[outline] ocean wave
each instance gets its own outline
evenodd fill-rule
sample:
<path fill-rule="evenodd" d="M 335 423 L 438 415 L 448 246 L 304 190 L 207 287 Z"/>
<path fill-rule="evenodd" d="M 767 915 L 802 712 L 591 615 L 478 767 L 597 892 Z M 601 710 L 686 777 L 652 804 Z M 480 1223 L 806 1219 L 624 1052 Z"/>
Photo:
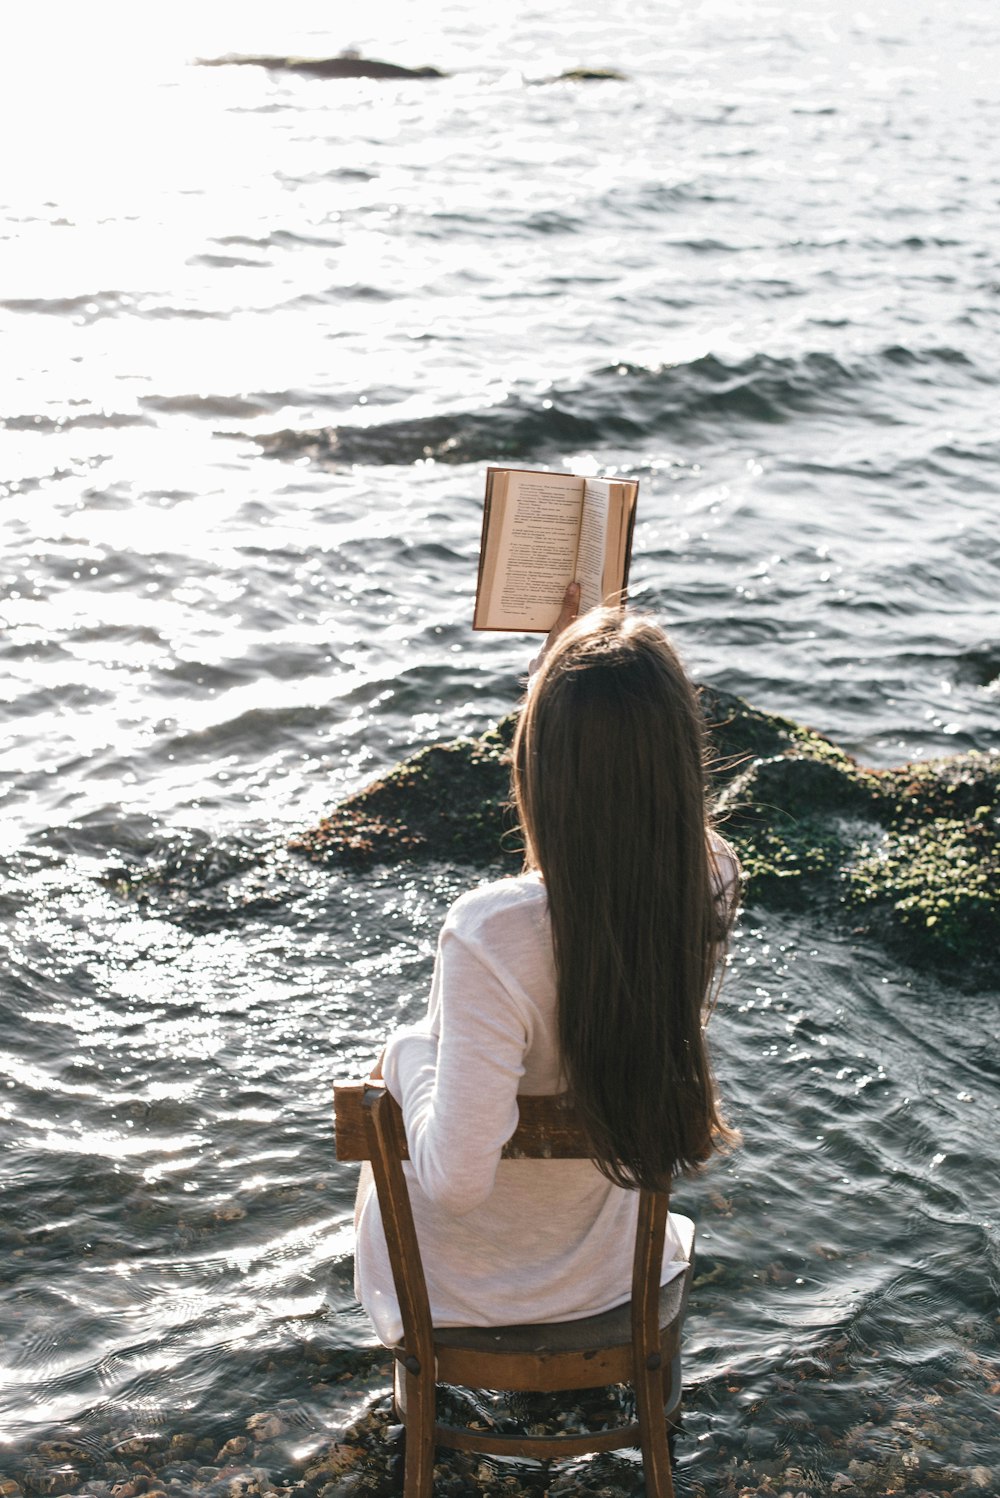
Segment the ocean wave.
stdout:
<path fill-rule="evenodd" d="M 191 265 L 202 265 L 207 267 L 224 269 L 239 268 L 257 269 L 266 268 L 271 264 L 266 260 L 207 252 L 190 257 L 187 263 Z"/>
<path fill-rule="evenodd" d="M 982 378 L 964 355 L 948 348 L 906 349 L 894 344 L 850 363 L 822 350 L 783 358 L 762 353 L 732 363 L 712 353 L 680 365 L 648 367 L 625 363 L 597 368 L 583 383 L 536 392 L 515 391 L 501 402 L 483 408 L 360 426 L 331 426 L 302 430 L 288 429 L 251 437 L 269 457 L 308 457 L 321 464 L 407 464 L 426 459 L 457 464 L 487 460 L 540 458 L 564 450 L 626 443 L 634 447 L 659 437 L 676 441 L 721 423 L 780 423 L 796 415 L 830 407 L 834 400 L 848 404 L 863 397 L 871 408 L 871 391 L 886 375 L 898 382 L 902 369 L 923 380 L 936 368 L 962 369 L 965 378 Z"/>
<path fill-rule="evenodd" d="M 48 298 L 44 297 L 10 298 L 0 299 L 0 308 L 9 311 L 31 314 L 68 315 L 77 315 L 84 321 L 92 321 L 101 316 L 112 315 L 131 303 L 132 299 L 129 293 L 113 289 L 103 289 L 70 296 Z"/>
<path fill-rule="evenodd" d="M 215 763 L 227 752 L 251 744 L 258 755 L 287 745 L 290 734 L 304 729 L 307 741 L 326 728 L 330 712 L 328 704 L 321 702 L 316 704 L 284 705 L 277 708 L 252 707 L 224 720 L 199 729 L 183 729 L 157 745 L 155 753 L 158 760 L 166 753 L 180 763 L 199 762 L 209 758 Z"/>
<path fill-rule="evenodd" d="M 81 414 L 52 417 L 37 413 L 27 413 L 11 416 L 0 416 L 0 428 L 15 431 L 31 431 L 43 434 L 51 434 L 78 428 L 92 428 L 99 429 L 132 427 L 152 424 L 139 413 L 97 411 L 92 410 Z"/>
<path fill-rule="evenodd" d="M 257 417 L 286 403 L 286 394 L 277 392 L 272 394 L 258 393 L 251 395 L 196 394 L 158 395 L 142 397 L 139 403 L 144 409 L 166 415 L 175 414 L 222 418 L 245 417 Z"/>

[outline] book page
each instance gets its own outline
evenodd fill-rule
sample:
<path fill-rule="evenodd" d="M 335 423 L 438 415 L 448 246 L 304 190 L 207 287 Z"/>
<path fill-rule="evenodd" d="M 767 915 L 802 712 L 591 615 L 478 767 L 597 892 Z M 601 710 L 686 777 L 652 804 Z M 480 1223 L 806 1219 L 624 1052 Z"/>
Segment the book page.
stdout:
<path fill-rule="evenodd" d="M 581 522 L 582 479 L 571 475 L 507 470 L 502 517 L 492 516 L 491 528 L 500 518 L 500 534 L 494 550 L 491 536 L 490 559 L 495 575 L 485 580 L 488 591 L 487 606 L 479 627 L 547 631 L 557 619 L 566 586 L 574 577 Z M 493 502 L 495 509 L 501 490 L 494 481 Z"/>
<path fill-rule="evenodd" d="M 586 479 L 584 485 L 583 507 L 575 579 L 581 583 L 580 613 L 599 606 L 604 602 L 603 582 L 608 525 L 609 482 L 597 479 Z"/>
<path fill-rule="evenodd" d="M 610 481 L 609 486 L 609 509 L 602 586 L 603 602 L 609 606 L 619 606 L 625 602 L 638 485 L 633 481 Z"/>
<path fill-rule="evenodd" d="M 484 627 L 482 622 L 490 613 L 493 591 L 497 581 L 497 567 L 503 516 L 505 508 L 508 482 L 510 475 L 507 471 L 489 468 L 487 472 L 479 571 L 474 619 L 474 629 Z"/>
<path fill-rule="evenodd" d="M 611 483 L 609 493 L 609 509 L 601 587 L 604 603 L 612 606 L 621 603 L 621 559 L 620 554 L 623 531 L 623 514 L 619 484 Z"/>

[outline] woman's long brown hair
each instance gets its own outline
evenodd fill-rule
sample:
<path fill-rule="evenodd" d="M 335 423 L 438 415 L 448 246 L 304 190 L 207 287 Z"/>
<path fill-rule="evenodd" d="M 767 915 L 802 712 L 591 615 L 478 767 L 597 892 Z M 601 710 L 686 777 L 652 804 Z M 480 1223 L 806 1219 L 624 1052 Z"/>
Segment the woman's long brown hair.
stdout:
<path fill-rule="evenodd" d="M 675 1173 L 694 1169 L 735 1136 L 720 1115 L 703 1029 L 719 954 L 720 924 L 708 839 L 702 719 L 693 687 L 666 636 L 649 621 L 611 609 L 587 613 L 560 636 L 532 683 L 514 741 L 513 793 L 526 841 L 526 866 L 539 869 L 546 886 L 555 948 L 561 1057 L 571 1096 L 590 1135 L 595 1161 L 609 1179 L 622 1186 L 666 1187 Z"/>

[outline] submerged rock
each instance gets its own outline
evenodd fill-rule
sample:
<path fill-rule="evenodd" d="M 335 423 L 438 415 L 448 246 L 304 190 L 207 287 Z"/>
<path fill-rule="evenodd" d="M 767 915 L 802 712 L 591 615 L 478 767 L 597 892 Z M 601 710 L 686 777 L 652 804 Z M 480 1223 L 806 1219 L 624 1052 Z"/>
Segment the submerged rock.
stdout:
<path fill-rule="evenodd" d="M 432 65 L 413 68 L 373 59 L 367 59 L 354 52 L 346 52 L 334 57 L 312 58 L 307 57 L 260 55 L 236 55 L 200 60 L 203 66 L 258 66 L 274 71 L 283 71 L 324 78 L 363 78 L 374 79 L 441 78 L 447 76 Z"/>
<path fill-rule="evenodd" d="M 991 976 L 1000 930 L 1000 754 L 972 754 L 877 771 L 862 766 L 826 737 L 787 719 L 756 710 L 740 698 L 704 686 L 702 702 L 713 748 L 711 776 L 719 820 L 743 861 L 749 903 L 775 907 L 808 907 L 849 920 L 852 928 L 900 947 L 909 959 L 951 969 L 953 976 L 974 982 Z M 382 779 L 341 803 L 316 826 L 293 838 L 289 847 L 318 863 L 344 867 L 419 859 L 461 860 L 480 865 L 517 863 L 524 847 L 510 808 L 508 753 L 515 722 L 513 714 L 479 737 L 422 749 Z"/>
<path fill-rule="evenodd" d="M 565 70 L 557 77 L 548 81 L 559 82 L 620 81 L 627 81 L 625 74 L 614 68 L 604 68 L 579 66 Z"/>

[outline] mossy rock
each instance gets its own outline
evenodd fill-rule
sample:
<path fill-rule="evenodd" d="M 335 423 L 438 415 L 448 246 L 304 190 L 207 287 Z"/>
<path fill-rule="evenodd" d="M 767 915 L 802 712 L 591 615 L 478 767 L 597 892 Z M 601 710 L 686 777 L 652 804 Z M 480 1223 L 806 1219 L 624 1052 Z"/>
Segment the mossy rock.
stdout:
<path fill-rule="evenodd" d="M 787 719 L 758 711 L 738 697 L 705 686 L 701 698 L 711 743 L 711 783 L 722 828 L 739 852 L 748 879 L 747 902 L 777 908 L 804 908 L 847 920 L 855 931 L 881 938 L 913 959 L 961 970 L 969 980 L 991 979 L 1000 932 L 1000 755 L 976 754 L 882 770 L 865 769 L 825 736 Z M 297 836 L 289 846 L 319 863 L 350 866 L 424 858 L 516 867 L 523 845 L 509 806 L 509 749 L 516 719 L 512 714 L 483 736 L 425 748 L 379 781 L 344 801 L 315 827 Z"/>
<path fill-rule="evenodd" d="M 512 713 L 478 738 L 464 738 L 422 749 L 379 780 L 342 802 L 315 826 L 294 837 L 289 846 L 317 862 L 346 866 L 413 858 L 461 858 L 477 864 L 520 859 L 523 847 L 509 804 L 510 772 L 508 757 L 517 718 Z M 702 700 L 713 743 L 713 780 L 720 788 L 731 780 L 756 756 L 776 753 L 793 745 L 796 734 L 808 734 L 790 721 L 760 713 L 735 696 L 704 687 Z"/>
<path fill-rule="evenodd" d="M 961 977 L 995 982 L 995 952 L 1000 933 L 1000 756 L 976 754 L 879 771 L 862 768 L 845 755 L 842 763 L 814 758 L 799 745 L 780 755 L 757 761 L 721 791 L 718 804 L 749 879 L 749 898 L 764 905 L 834 911 L 850 921 L 855 930 L 879 937 L 910 960 L 947 966 L 964 965 Z"/>
<path fill-rule="evenodd" d="M 289 846 L 317 862 L 344 865 L 358 865 L 414 858 L 443 858 L 481 864 L 520 855 L 521 846 L 514 817 L 507 806 L 510 784 L 508 756 L 516 719 L 511 715 L 477 739 L 465 738 L 421 750 L 378 781 L 343 802 L 317 825 L 291 840 Z"/>

